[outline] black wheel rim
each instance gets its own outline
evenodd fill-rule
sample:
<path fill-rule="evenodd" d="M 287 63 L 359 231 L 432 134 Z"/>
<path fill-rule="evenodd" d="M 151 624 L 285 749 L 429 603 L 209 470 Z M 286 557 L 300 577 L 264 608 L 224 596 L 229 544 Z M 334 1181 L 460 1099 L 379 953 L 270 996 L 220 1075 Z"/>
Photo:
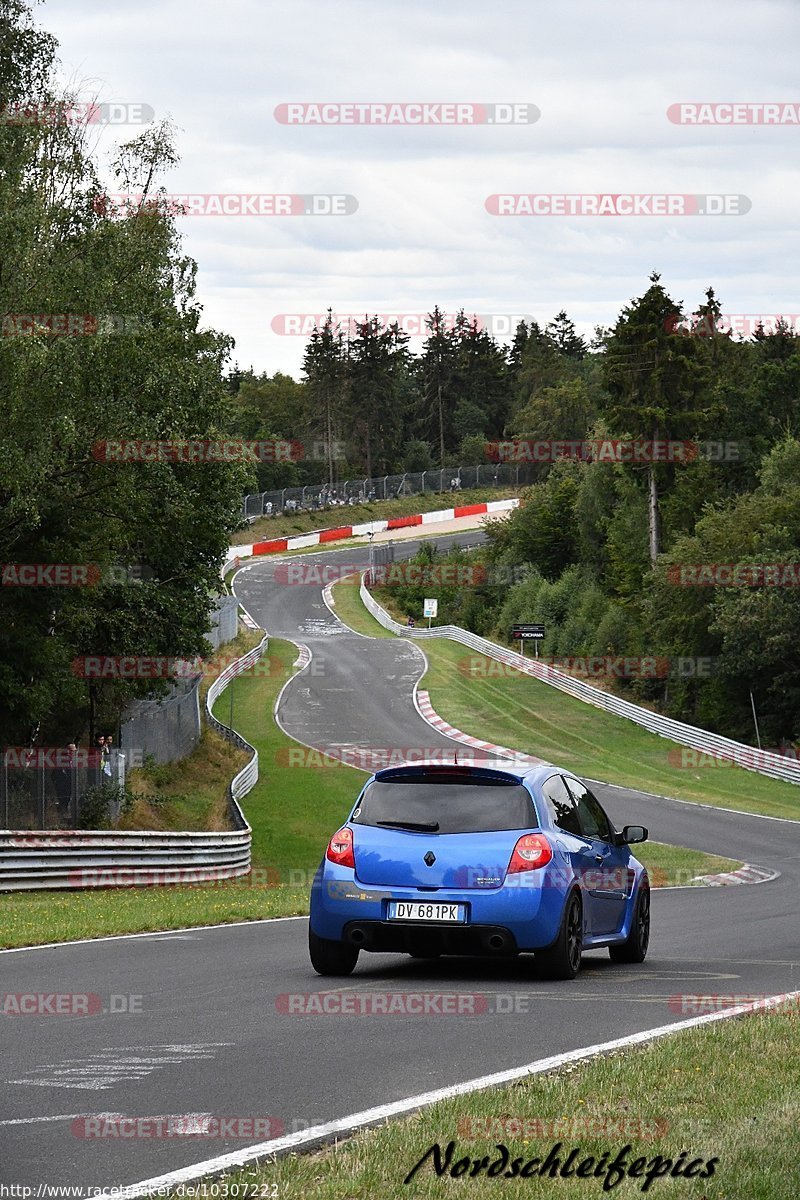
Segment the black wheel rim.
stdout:
<path fill-rule="evenodd" d="M 580 963 L 582 943 L 581 926 L 581 911 L 579 902 L 574 897 L 569 908 L 567 927 L 567 952 L 570 966 L 573 970 L 577 970 Z"/>
<path fill-rule="evenodd" d="M 641 951 L 646 951 L 649 940 L 650 918 L 650 899 L 648 890 L 644 890 L 640 895 L 638 909 L 638 931 Z"/>

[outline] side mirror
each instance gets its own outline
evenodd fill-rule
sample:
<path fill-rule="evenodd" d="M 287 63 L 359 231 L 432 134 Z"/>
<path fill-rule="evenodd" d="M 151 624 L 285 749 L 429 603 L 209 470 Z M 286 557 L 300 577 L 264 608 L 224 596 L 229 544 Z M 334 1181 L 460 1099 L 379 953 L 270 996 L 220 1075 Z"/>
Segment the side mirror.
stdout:
<path fill-rule="evenodd" d="M 646 827 L 637 825 L 627 825 L 623 828 L 622 835 L 622 841 L 626 844 L 633 844 L 646 841 L 648 837 L 648 830 Z"/>

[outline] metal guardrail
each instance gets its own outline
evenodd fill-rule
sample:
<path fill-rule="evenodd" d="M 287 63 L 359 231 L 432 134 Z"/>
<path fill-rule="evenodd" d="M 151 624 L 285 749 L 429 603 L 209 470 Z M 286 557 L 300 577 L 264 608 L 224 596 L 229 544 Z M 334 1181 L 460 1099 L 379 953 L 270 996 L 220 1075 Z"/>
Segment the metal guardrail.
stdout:
<path fill-rule="evenodd" d="M 268 645 L 268 635 L 265 633 L 260 643 L 241 658 L 230 664 L 211 684 L 206 695 L 206 718 L 210 726 L 224 738 L 240 748 L 251 753 L 250 761 L 246 765 L 233 779 L 229 787 L 229 796 L 232 818 L 238 828 L 247 829 L 249 837 L 250 829 L 238 802 L 243 797 L 252 789 L 259 777 L 258 751 L 231 727 L 225 725 L 213 716 L 212 709 L 217 699 L 231 681 L 250 667 L 262 657 Z"/>
<path fill-rule="evenodd" d="M 45 889 L 76 889 L 218 882 L 250 873 L 252 832 L 239 803 L 258 780 L 258 754 L 254 746 L 212 716 L 211 707 L 230 681 L 262 657 L 269 642 L 266 633 L 258 646 L 228 666 L 209 687 L 206 699 L 207 722 L 223 737 L 252 754 L 249 761 L 230 783 L 228 793 L 233 830 L 213 832 L 93 831 L 20 831 L 0 830 L 0 892 Z"/>
<path fill-rule="evenodd" d="M 446 625 L 428 628 L 402 626 L 389 615 L 370 593 L 366 583 L 368 571 L 361 575 L 360 594 L 365 607 L 383 627 L 399 636 L 415 638 L 446 638 L 463 644 L 490 658 L 510 665 L 594 707 L 631 721 L 653 733 L 716 758 L 728 760 L 749 770 L 795 784 L 800 784 L 800 761 L 768 751 L 760 751 L 750 746 L 700 728 L 658 714 L 596 688 L 547 664 L 540 664 L 536 661 L 456 626 Z"/>
<path fill-rule="evenodd" d="M 450 493 L 456 498 L 460 491 L 475 487 L 524 486 L 535 481 L 538 473 L 534 465 L 503 462 L 491 462 L 470 466 L 457 466 L 391 475 L 345 480 L 331 487 L 324 483 L 312 484 L 250 494 L 243 497 L 243 520 L 251 522 L 263 517 L 307 509 L 321 511 L 357 503 L 371 503 L 396 498 L 429 493 Z"/>

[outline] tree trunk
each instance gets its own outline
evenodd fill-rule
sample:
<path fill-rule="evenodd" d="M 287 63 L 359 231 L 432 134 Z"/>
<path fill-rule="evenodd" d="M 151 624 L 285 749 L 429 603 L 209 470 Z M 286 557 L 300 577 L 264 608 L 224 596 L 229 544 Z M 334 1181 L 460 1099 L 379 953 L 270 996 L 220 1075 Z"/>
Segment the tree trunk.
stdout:
<path fill-rule="evenodd" d="M 327 442 L 326 451 L 328 471 L 328 484 L 331 489 L 334 481 L 333 470 L 333 453 L 332 430 L 331 397 L 328 392 L 326 407 L 326 436 Z"/>
<path fill-rule="evenodd" d="M 655 567 L 661 548 L 661 537 L 660 518 L 655 463 L 651 463 L 648 468 L 648 522 L 649 550 L 651 566 Z M 659 431 L 655 430 L 653 435 L 654 443 L 654 449 L 659 437 Z"/>
<path fill-rule="evenodd" d="M 439 422 L 440 444 L 440 467 L 444 468 L 445 447 L 442 396 L 441 376 L 439 372 L 437 383 L 437 394 Z"/>

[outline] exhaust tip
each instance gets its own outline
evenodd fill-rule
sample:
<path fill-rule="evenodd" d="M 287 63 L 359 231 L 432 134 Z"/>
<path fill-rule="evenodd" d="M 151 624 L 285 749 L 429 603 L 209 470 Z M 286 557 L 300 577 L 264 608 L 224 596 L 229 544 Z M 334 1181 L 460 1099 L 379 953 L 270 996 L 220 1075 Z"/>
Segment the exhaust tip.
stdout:
<path fill-rule="evenodd" d="M 501 934 L 494 934 L 489 937 L 488 942 L 489 948 L 496 951 L 500 951 L 506 948 L 506 940 Z"/>
<path fill-rule="evenodd" d="M 350 930 L 349 939 L 354 945 L 363 945 L 366 940 L 366 934 L 364 930 L 359 928 Z"/>

